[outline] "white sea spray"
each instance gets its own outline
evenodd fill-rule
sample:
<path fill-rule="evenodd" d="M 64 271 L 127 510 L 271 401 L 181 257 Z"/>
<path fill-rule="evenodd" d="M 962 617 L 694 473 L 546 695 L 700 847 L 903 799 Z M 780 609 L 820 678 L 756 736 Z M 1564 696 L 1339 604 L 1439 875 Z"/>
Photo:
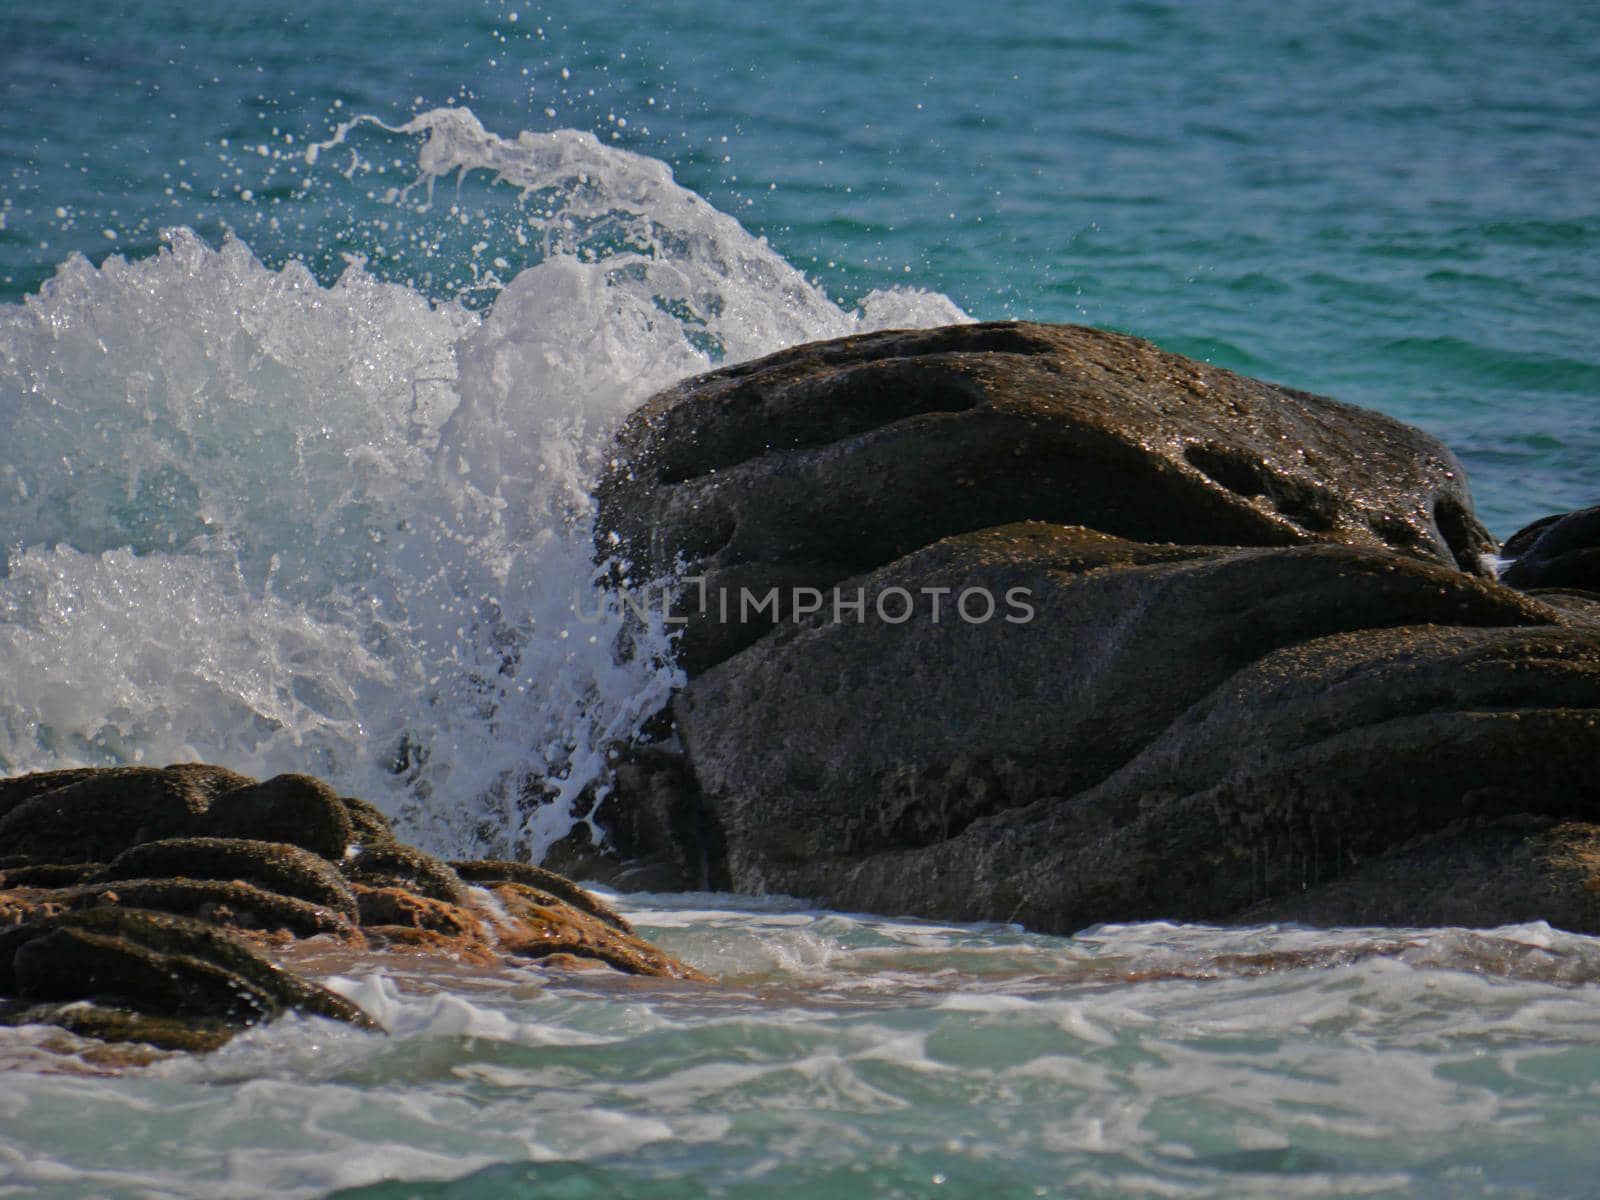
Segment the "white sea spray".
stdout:
<path fill-rule="evenodd" d="M 312 770 L 400 815 L 410 835 L 444 852 L 539 854 L 571 827 L 570 801 L 601 772 L 605 753 L 660 706 L 674 681 L 661 628 L 647 632 L 630 658 L 616 655 L 617 612 L 598 624 L 577 619 L 574 600 L 593 593 L 592 482 L 616 422 L 652 392 L 686 375 L 807 340 L 888 325 L 936 324 L 963 316 L 945 297 L 912 291 L 875 293 L 847 313 L 739 223 L 674 182 L 666 165 L 571 130 L 498 138 L 462 107 L 427 111 L 396 130 L 359 118 L 308 155 L 342 153 L 357 128 L 413 148 L 419 169 L 392 203 L 427 206 L 442 177 L 491 172 L 496 221 L 514 226 L 526 257 L 491 279 L 494 301 L 484 313 L 370 276 L 356 260 L 328 287 L 298 263 L 269 270 L 235 237 L 214 248 L 186 229 L 167 230 L 161 252 L 140 261 L 69 259 L 38 294 L 0 312 L 0 546 L 0 769 L 7 773 L 88 763 L 213 760 L 254 774 Z"/>

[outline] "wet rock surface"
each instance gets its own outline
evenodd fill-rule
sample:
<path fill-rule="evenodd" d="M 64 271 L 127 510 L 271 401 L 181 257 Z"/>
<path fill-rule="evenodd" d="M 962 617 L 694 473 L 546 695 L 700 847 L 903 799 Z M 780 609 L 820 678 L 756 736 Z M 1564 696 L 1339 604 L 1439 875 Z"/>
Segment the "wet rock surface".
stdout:
<path fill-rule="evenodd" d="M 1024 520 L 1079 525 L 1140 542 L 1284 547 L 1322 541 L 1398 553 L 1480 575 L 1495 543 L 1473 516 L 1460 465 L 1444 446 L 1424 433 L 1374 412 L 1237 375 L 1163 351 L 1138 339 L 1081 327 L 1002 323 L 871 334 L 804 346 L 684 382 L 646 403 L 618 433 L 616 464 L 600 482 L 597 535 L 602 556 L 618 555 L 637 584 L 675 571 L 704 577 L 714 619 L 702 619 L 695 595 L 680 652 L 691 673 L 710 666 L 761 635 L 772 621 L 721 617 L 722 590 L 823 587 L 880 566 L 947 536 Z"/>
<path fill-rule="evenodd" d="M 488 862 L 449 864 L 395 839 L 386 819 L 369 803 L 337 795 L 319 780 L 293 774 L 259 782 L 221 768 L 185 763 L 174 767 L 60 771 L 0 781 L 0 1023 L 53 1023 L 87 1036 L 190 1050 L 213 1049 L 244 1028 L 293 1010 L 375 1029 L 376 1025 L 349 1001 L 273 963 L 273 952 L 302 939 L 318 938 L 352 949 L 431 954 L 478 965 L 523 960 L 561 966 L 585 963 L 640 975 L 693 980 L 697 973 L 634 936 L 623 919 L 567 879 L 524 864 Z"/>
<path fill-rule="evenodd" d="M 689 381 L 651 400 L 619 433 L 616 462 L 602 485 L 598 548 L 636 582 L 674 569 L 749 588 L 816 588 L 807 613 L 784 607 L 741 621 L 692 612 L 681 642 L 689 682 L 672 703 L 683 781 L 662 787 L 663 805 L 691 811 L 624 830 L 642 858 L 694 860 L 680 843 L 694 829 L 706 874 L 744 891 L 787 891 L 839 907 L 957 919 L 1014 921 L 1061 933 L 1099 922 L 1158 918 L 1227 921 L 1273 913 L 1304 920 L 1495 924 L 1538 917 L 1600 933 L 1584 854 L 1600 816 L 1600 598 L 1586 590 L 1598 509 L 1548 520 L 1506 544 L 1521 592 L 1494 580 L 1460 466 L 1438 442 L 1387 418 L 1170 356 L 1134 339 L 1069 327 L 1015 324 L 871 335 L 805 347 Z M 1426 886 L 1403 887 L 1406 872 L 1432 872 Z"/>
<path fill-rule="evenodd" d="M 1501 573 L 1501 582 L 1520 589 L 1568 589 L 1593 594 L 1600 601 L 1600 505 L 1569 513 L 1548 516 L 1518 531 L 1502 547 L 1501 558 L 1511 560 Z"/>

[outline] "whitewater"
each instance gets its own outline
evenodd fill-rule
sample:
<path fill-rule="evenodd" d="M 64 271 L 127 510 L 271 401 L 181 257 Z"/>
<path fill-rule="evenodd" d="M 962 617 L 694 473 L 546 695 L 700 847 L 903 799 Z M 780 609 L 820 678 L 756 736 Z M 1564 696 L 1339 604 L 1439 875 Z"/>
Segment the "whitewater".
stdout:
<path fill-rule="evenodd" d="M 660 628 L 620 654 L 623 612 L 599 621 L 591 485 L 617 421 L 653 392 L 685 376 L 801 342 L 875 328 L 944 323 L 964 316 L 944 296 L 908 290 L 873 293 L 847 313 L 756 237 L 673 180 L 666 165 L 571 130 L 501 139 L 462 107 L 425 112 L 397 130 L 358 120 L 303 154 L 359 154 L 352 132 L 415 147 L 416 177 L 390 201 L 424 211 L 449 202 L 448 180 L 485 171 L 508 196 L 495 215 L 532 263 L 507 272 L 483 313 L 372 278 L 356 261 L 328 288 L 297 262 L 269 271 L 237 237 L 213 250 L 187 228 L 170 229 L 158 254 L 139 261 L 70 259 L 37 295 L 0 312 L 0 421 L 13 433 L 0 450 L 8 554 L 0 595 L 0 766 L 8 774 L 60 766 L 214 760 L 260 776 L 306 770 L 382 805 L 425 845 L 457 856 L 539 856 L 571 827 L 570 801 L 599 775 L 605 754 L 663 705 L 675 678 Z"/>
<path fill-rule="evenodd" d="M 49 267 L 0 317 L 0 770 L 210 760 L 257 776 L 306 770 L 383 807 L 407 838 L 446 855 L 537 857 L 574 825 L 570 804 L 678 684 L 664 630 L 634 628 L 601 596 L 590 491 L 617 423 L 651 393 L 685 376 L 820 337 L 1005 314 L 1010 306 L 958 304 L 926 261 L 844 288 L 829 248 L 894 233 L 880 213 L 912 208 L 924 142 L 860 128 L 853 162 L 902 155 L 905 193 L 859 197 L 861 227 L 803 226 L 808 253 L 780 252 L 725 194 L 713 204 L 628 140 L 603 95 L 583 128 L 496 124 L 465 103 L 341 110 L 324 134 L 228 135 L 220 155 L 253 222 L 228 234 L 183 215 L 134 239 L 105 212 L 81 217 L 111 253 L 59 255 L 81 218 L 67 200 L 45 227 L 4 198 L 0 250 Z M 51 1028 L 0 1028 L 0 1197 L 649 1197 L 1564 1196 L 1591 1192 L 1600 1037 L 1600 942 L 1535 925 L 1485 931 L 1125 925 L 1048 938 L 1007 925 L 957 925 L 818 910 L 801 898 L 639 894 L 614 897 L 643 935 L 716 979 L 712 986 L 408 962 L 376 966 L 313 947 L 297 962 L 382 1020 L 387 1036 L 292 1016 L 201 1057 L 100 1046 Z M 1195 341 L 1164 343 L 1274 378 L 1286 357 L 1305 365 L 1295 382 L 1427 420 L 1488 478 L 1495 526 L 1584 501 L 1593 483 L 1593 412 L 1572 401 L 1597 370 L 1557 329 L 1524 356 L 1490 345 L 1496 313 L 1549 327 L 1545 294 L 1586 313 L 1589 224 L 1446 213 L 1454 239 L 1488 244 L 1479 276 L 1428 267 L 1426 288 L 1392 295 L 1353 268 L 1321 278 L 1292 259 L 1318 237 L 1392 262 L 1441 257 L 1363 197 L 1354 217 L 1261 200 L 1276 233 L 1243 238 L 1215 313 L 1178 283 L 1216 267 L 1215 246 L 1149 203 L 1150 177 L 1137 163 L 1071 201 L 1136 212 L 1138 234 L 1075 234 L 1077 282 L 1043 282 L 1017 315 L 1077 317 L 1096 272 L 1124 288 L 1093 313 L 1153 334 L 1193 325 Z M 1011 173 L 961 236 L 1031 267 L 1054 194 Z M 295 227 L 325 188 L 348 199 L 351 245 L 329 270 L 329 244 Z M 980 131 L 1016 162 L 1047 162 L 1043 105 Z M 1131 105 L 1091 137 L 1112 164 L 1157 136 Z M 1448 294 L 1486 297 L 1478 331 L 1417 299 Z M 1147 53 L 1153 42 L 1095 25 L 1094 60 Z M 992 63 L 1033 46 L 996 18 Z M 947 194 L 922 188 L 951 220 L 980 210 Z M 1283 54 L 1309 88 L 1325 84 L 1304 53 Z M 1192 206 L 1211 220 L 1235 201 L 1224 191 Z M 1148 20 L 1158 6 L 1134 5 L 1096 21 Z M 1338 125 L 1326 144 L 1358 146 L 1369 144 Z M 1186 34 L 1183 55 L 1222 53 Z M 1487 181 L 1473 203 L 1507 206 Z"/>

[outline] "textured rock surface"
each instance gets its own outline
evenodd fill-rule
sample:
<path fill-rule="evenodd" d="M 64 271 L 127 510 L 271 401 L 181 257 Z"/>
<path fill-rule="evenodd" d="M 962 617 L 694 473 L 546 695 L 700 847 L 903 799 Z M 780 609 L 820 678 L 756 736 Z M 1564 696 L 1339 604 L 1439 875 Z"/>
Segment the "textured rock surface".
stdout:
<path fill-rule="evenodd" d="M 356 916 L 356 902 L 347 884 L 330 862 L 294 845 L 242 839 L 188 838 L 145 843 L 126 850 L 100 872 L 101 879 L 112 881 L 168 876 L 242 882 L 282 895 L 332 909 L 352 919 Z"/>
<path fill-rule="evenodd" d="M 1600 826 L 1522 816 L 1457 828 L 1397 848 L 1358 865 L 1330 882 L 1316 883 L 1246 911 L 1245 920 L 1288 921 L 1318 925 L 1429 925 L 1480 926 L 1541 921 L 1566 929 L 1600 931 Z"/>
<path fill-rule="evenodd" d="M 0 931 L 0 1018 L 10 1023 L 51 1022 L 91 1036 L 140 1041 L 178 1049 L 208 1049 L 220 1044 L 239 1028 L 294 1009 L 369 1028 L 378 1027 L 350 1002 L 277 966 L 247 942 L 199 921 L 146 911 L 103 907 L 80 912 L 39 916 Z"/>
<path fill-rule="evenodd" d="M 1475 519 L 1460 467 L 1439 443 L 1388 418 L 1167 355 L 1134 339 L 1077 328 L 1006 324 L 878 334 L 807 346 L 688 381 L 656 397 L 624 425 L 600 493 L 597 551 L 631 584 L 677 572 L 700 583 L 679 596 L 688 684 L 672 704 L 682 760 L 616 789 L 644 798 L 624 812 L 594 808 L 623 855 L 746 890 L 784 890 L 842 907 L 963 919 L 1020 920 L 1045 931 L 1140 918 L 1240 919 L 1249 913 L 1305 914 L 1311 919 L 1496 923 L 1538 916 L 1599 933 L 1585 848 L 1600 814 L 1600 593 L 1591 590 L 1600 509 L 1546 520 L 1510 540 L 1504 587 L 1485 565 L 1495 545 Z M 1443 873 L 1407 893 L 1407 872 Z M 741 611 L 739 588 L 763 605 Z"/>
<path fill-rule="evenodd" d="M 628 891 L 672 891 L 727 890 L 730 883 L 722 866 L 717 827 L 706 820 L 697 784 L 682 754 L 659 744 L 648 743 L 619 747 L 602 780 L 607 794 L 596 802 L 594 787 L 578 799 L 579 815 L 586 819 L 547 851 L 544 862 L 553 869 Z M 590 822 L 605 832 L 605 839 L 597 845 L 590 831 Z"/>
<path fill-rule="evenodd" d="M 1040 929 L 1071 930 L 1106 919 L 1236 919 L 1254 903 L 1295 894 L 1399 846 L 1469 820 L 1488 821 L 1518 814 L 1591 821 L 1600 816 L 1600 782 L 1592 768 L 1600 752 L 1600 637 L 1565 629 L 1445 629 L 1423 626 L 1335 636 L 1278 651 L 1232 676 L 1115 775 L 1075 796 L 1053 796 L 974 824 L 957 837 L 922 848 L 808 864 L 793 890 L 812 895 L 816 884 L 837 904 L 872 909 L 898 906 L 931 915 L 971 915 L 976 897 L 984 914 L 1020 920 Z M 1525 910 L 1508 908 L 1484 924 L 1525 919 Z M 1421 909 L 1395 923 L 1421 923 L 1429 914 Z"/>
<path fill-rule="evenodd" d="M 889 909 L 912 881 L 899 879 L 869 901 L 866 882 L 839 890 L 843 864 L 951 839 L 975 821 L 1043 801 L 1064 800 L 1101 783 L 1236 673 L 1280 649 L 1346 632 L 1425 623 L 1488 626 L 1554 626 L 1560 614 L 1508 589 L 1411 559 L 1326 545 L 1273 550 L 1142 545 L 1088 531 L 1027 523 L 951 538 L 848 585 L 871 596 L 891 588 L 1005 591 L 1027 587 L 1032 620 L 973 624 L 950 615 L 887 624 L 870 604 L 865 619 L 787 626 L 688 684 L 675 703 L 679 726 L 710 812 L 727 840 L 727 866 L 735 888 L 789 891 L 868 908 Z M 963 910 L 955 887 L 939 915 L 985 915 L 1001 911 L 975 891 Z M 1224 739 L 1256 738 L 1252 711 Z M 1348 646 L 1353 657 L 1377 635 L 1365 633 Z M 1311 703 L 1303 720 L 1326 719 Z M 1306 684 L 1320 697 L 1321 678 Z"/>
<path fill-rule="evenodd" d="M 0 1023 L 48 1022 L 91 1036 L 183 1049 L 212 1049 L 246 1026 L 294 1010 L 375 1028 L 365 1014 L 336 995 L 273 964 L 269 953 L 298 939 L 321 937 L 345 946 L 441 955 L 472 965 L 531 959 L 556 967 L 585 963 L 642 975 L 694 979 L 698 974 L 637 938 L 618 915 L 564 878 L 535 867 L 491 861 L 458 864 L 472 886 L 448 863 L 397 841 L 380 811 L 306 776 L 286 775 L 261 783 L 219 768 L 187 763 L 176 767 L 65 771 L 0 781 Z"/>
<path fill-rule="evenodd" d="M 1136 541 L 1279 547 L 1324 541 L 1402 554 L 1480 574 L 1494 543 L 1472 515 L 1461 469 L 1449 451 L 1428 435 L 1379 414 L 1240 376 L 1162 351 L 1137 339 L 1079 327 L 1008 323 L 873 334 L 808 345 L 691 380 L 648 401 L 619 433 L 617 462 L 598 488 L 600 552 L 628 559 L 636 582 L 667 574 L 681 558 L 711 589 L 822 586 L 882 565 L 949 535 L 1029 519 L 1089 527 Z M 693 620 L 683 635 L 684 664 L 694 672 L 722 659 L 769 628 L 770 620 L 721 620 L 713 601 L 711 618 Z"/>

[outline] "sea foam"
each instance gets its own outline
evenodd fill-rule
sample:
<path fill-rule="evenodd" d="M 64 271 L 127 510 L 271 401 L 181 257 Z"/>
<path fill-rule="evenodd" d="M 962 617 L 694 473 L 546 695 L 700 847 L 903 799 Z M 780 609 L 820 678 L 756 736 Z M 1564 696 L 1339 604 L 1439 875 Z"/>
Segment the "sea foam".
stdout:
<path fill-rule="evenodd" d="M 570 801 L 600 773 L 606 752 L 661 705 L 675 680 L 662 630 L 649 631 L 627 659 L 615 652 L 621 616 L 580 620 L 593 607 L 592 482 L 616 422 L 652 392 L 686 375 L 815 338 L 964 319 L 946 297 L 915 291 L 876 292 L 846 312 L 766 244 L 674 180 L 666 165 L 571 130 L 498 138 L 464 108 L 443 108 L 393 128 L 362 117 L 307 155 L 348 155 L 353 178 L 366 142 L 400 143 L 417 156 L 416 179 L 388 196 L 394 205 L 427 209 L 442 178 L 488 171 L 495 226 L 514 229 L 517 262 L 498 252 L 477 276 L 493 297 L 486 311 L 372 276 L 358 259 L 327 287 L 298 262 L 270 270 L 236 237 L 213 247 L 184 227 L 166 231 L 162 251 L 141 261 L 69 259 L 37 295 L 0 313 L 0 528 L 0 772 L 78 765 L 208 759 L 256 774 L 312 770 L 398 815 L 410 836 L 448 853 L 539 854 L 571 827 Z"/>

